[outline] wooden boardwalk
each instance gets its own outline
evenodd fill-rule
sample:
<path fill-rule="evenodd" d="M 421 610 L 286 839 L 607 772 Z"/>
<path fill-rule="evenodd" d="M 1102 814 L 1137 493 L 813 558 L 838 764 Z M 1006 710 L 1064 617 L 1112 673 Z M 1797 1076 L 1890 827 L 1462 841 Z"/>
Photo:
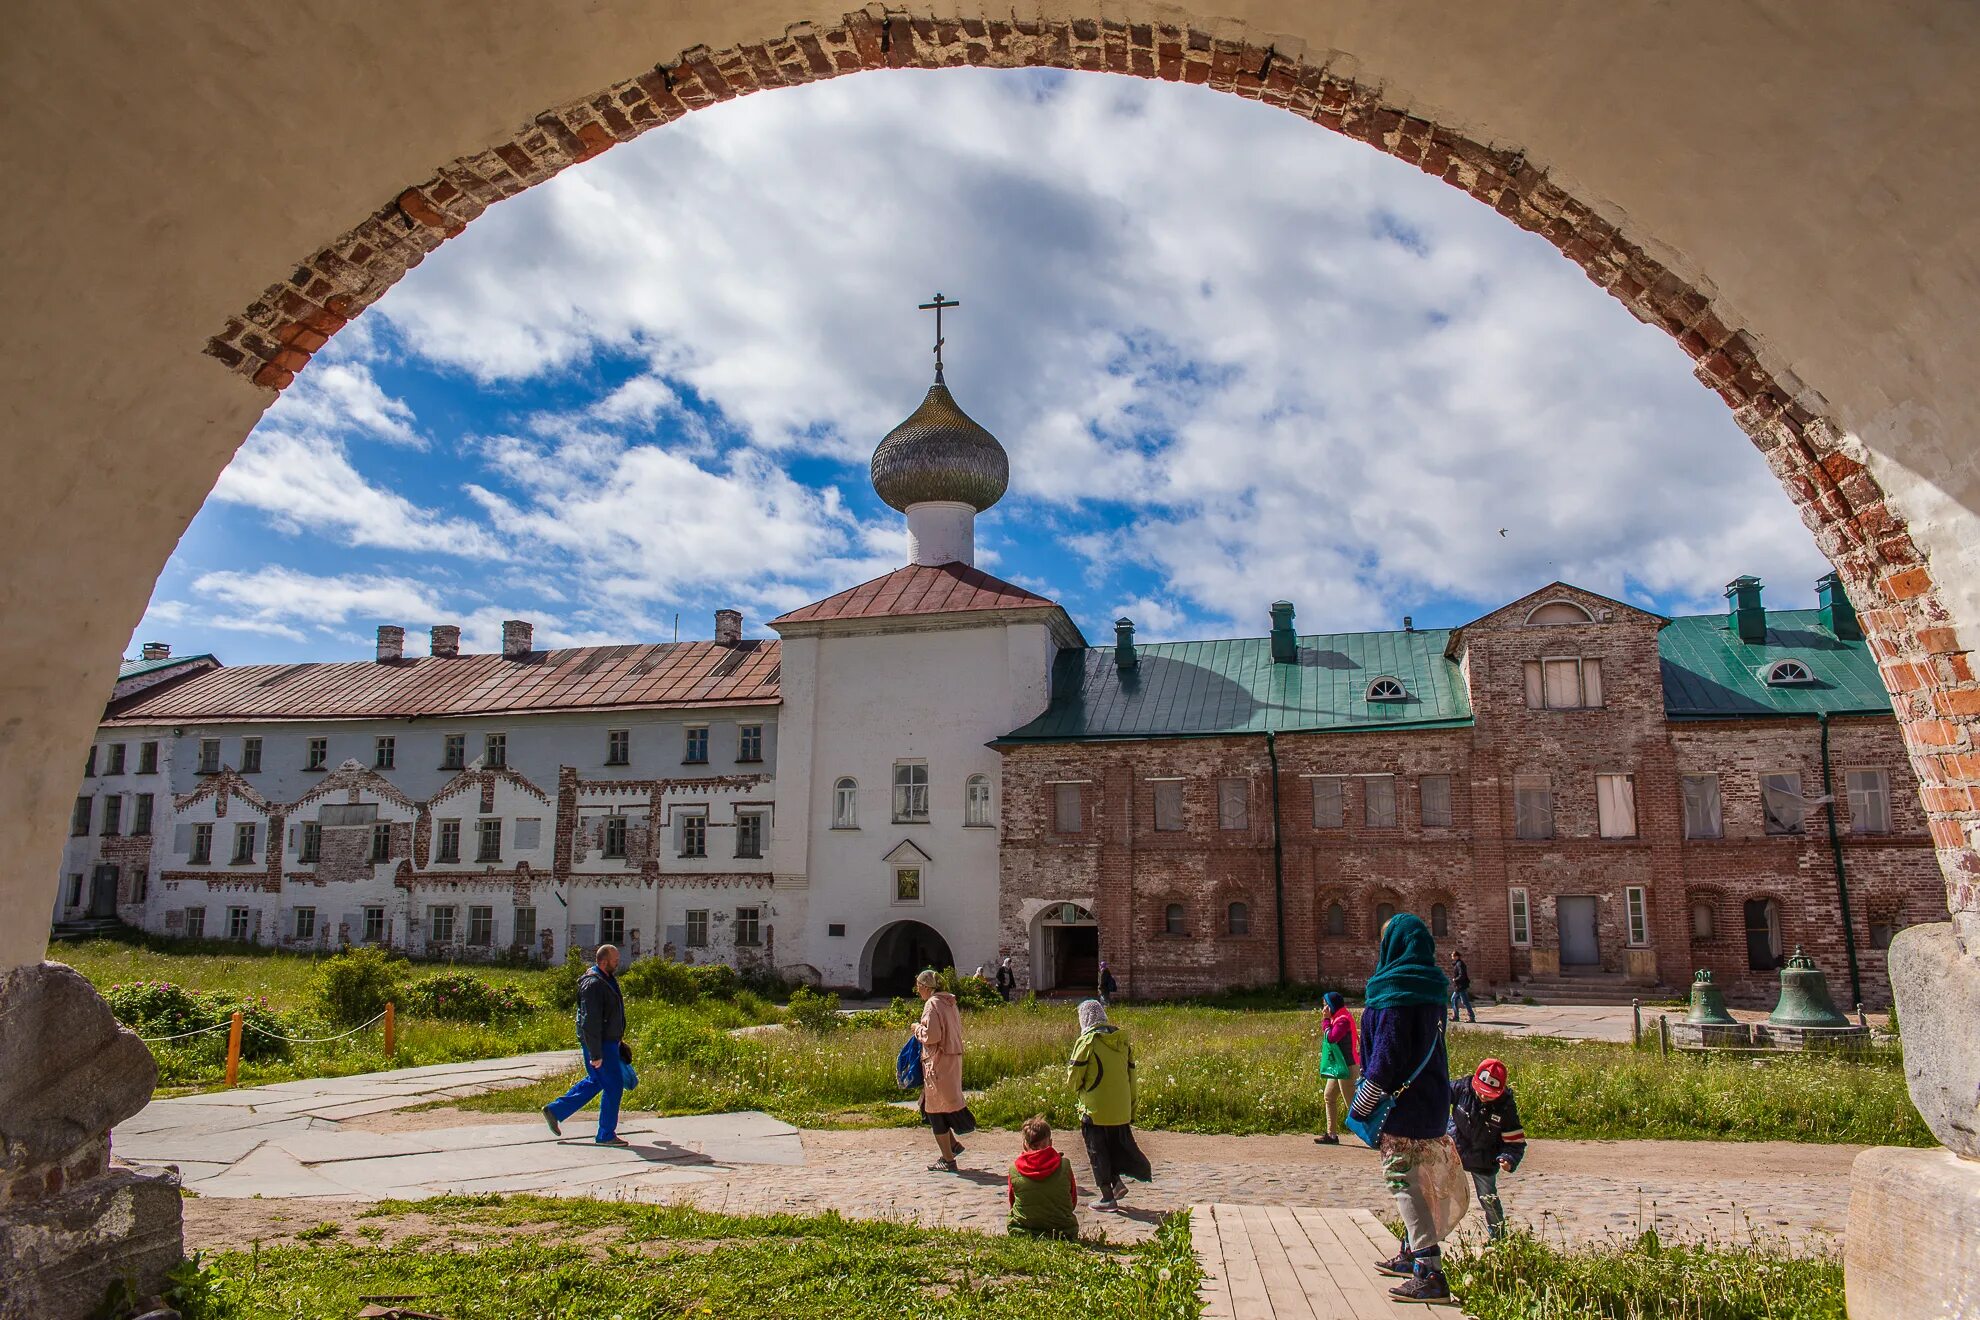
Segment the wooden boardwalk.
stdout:
<path fill-rule="evenodd" d="M 1192 1207 L 1192 1245 L 1206 1275 L 1201 1289 L 1205 1320 L 1393 1320 L 1397 1317 L 1459 1316 L 1457 1308 L 1398 1303 L 1387 1294 L 1398 1281 L 1378 1274 L 1372 1263 L 1396 1253 L 1395 1237 L 1367 1210 L 1216 1204 Z"/>

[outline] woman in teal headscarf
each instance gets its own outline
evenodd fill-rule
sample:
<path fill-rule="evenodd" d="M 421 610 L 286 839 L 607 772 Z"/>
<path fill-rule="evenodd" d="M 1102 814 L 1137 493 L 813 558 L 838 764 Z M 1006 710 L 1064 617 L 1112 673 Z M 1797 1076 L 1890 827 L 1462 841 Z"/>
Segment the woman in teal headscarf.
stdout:
<path fill-rule="evenodd" d="M 1449 1077 L 1443 1039 L 1444 1014 L 1450 983 L 1438 964 L 1432 933 L 1421 919 L 1405 912 L 1390 919 L 1381 930 L 1377 969 L 1366 984 L 1362 1025 L 1364 1071 L 1350 1112 L 1362 1119 L 1370 1117 L 1386 1095 L 1400 1092 L 1383 1128 L 1380 1145 L 1387 1188 L 1396 1198 L 1408 1236 L 1395 1258 L 1377 1264 L 1382 1273 L 1405 1278 L 1391 1293 L 1400 1300 L 1428 1302 L 1450 1298 L 1441 1265 L 1441 1248 L 1423 1189 L 1424 1161 L 1444 1139 L 1449 1120 Z"/>

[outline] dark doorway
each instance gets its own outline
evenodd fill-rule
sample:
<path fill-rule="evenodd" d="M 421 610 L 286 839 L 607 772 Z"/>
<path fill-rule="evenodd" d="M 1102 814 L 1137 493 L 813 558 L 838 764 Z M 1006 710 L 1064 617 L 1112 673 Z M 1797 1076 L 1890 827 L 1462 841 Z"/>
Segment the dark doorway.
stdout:
<path fill-rule="evenodd" d="M 945 969 L 953 964 L 953 956 L 945 940 L 929 926 L 915 921 L 902 921 L 886 928 L 876 941 L 871 962 L 871 992 L 878 995 L 907 997 L 912 995 L 915 976 L 925 968 Z"/>
<path fill-rule="evenodd" d="M 1096 925 L 1079 926 L 1046 926 L 1041 933 L 1047 942 L 1046 951 L 1050 976 L 1048 991 L 1085 998 L 1096 996 L 1099 978 L 1099 933 Z"/>
<path fill-rule="evenodd" d="M 119 869 L 116 865 L 98 865 L 92 876 L 88 914 L 92 918 L 116 918 Z"/>
<path fill-rule="evenodd" d="M 1744 902 L 1744 913 L 1750 970 L 1758 971 L 1775 970 L 1783 965 L 1778 905 L 1771 899 L 1757 899 Z"/>

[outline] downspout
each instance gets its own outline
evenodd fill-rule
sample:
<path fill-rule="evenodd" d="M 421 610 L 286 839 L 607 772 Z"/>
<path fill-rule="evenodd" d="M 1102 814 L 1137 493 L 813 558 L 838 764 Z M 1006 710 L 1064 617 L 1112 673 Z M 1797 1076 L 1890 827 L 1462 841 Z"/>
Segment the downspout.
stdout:
<path fill-rule="evenodd" d="M 1264 734 L 1270 767 L 1272 794 L 1272 831 L 1277 972 L 1277 985 L 1283 989 L 1287 984 L 1285 914 L 1284 863 L 1281 824 L 1280 772 L 1276 750 L 1276 733 L 1269 730 Z"/>
<path fill-rule="evenodd" d="M 1831 772 L 1829 715 L 1826 711 L 1817 714 L 1821 732 L 1821 757 L 1828 837 L 1833 859 L 1852 994 L 1852 1003 L 1861 1005 L 1863 998 L 1843 851 L 1837 824 Z"/>

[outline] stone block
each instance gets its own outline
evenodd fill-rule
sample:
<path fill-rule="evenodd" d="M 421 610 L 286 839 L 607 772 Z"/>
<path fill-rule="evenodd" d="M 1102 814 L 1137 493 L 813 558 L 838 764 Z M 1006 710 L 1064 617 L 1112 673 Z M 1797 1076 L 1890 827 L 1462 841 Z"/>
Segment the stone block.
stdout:
<path fill-rule="evenodd" d="M 1947 1150 L 1870 1148 L 1852 1166 L 1849 1217 L 1845 1241 L 1846 1302 L 1850 1320 L 1959 1320 L 1980 1314 L 1980 1162 L 1964 1160 Z"/>
<path fill-rule="evenodd" d="M 1980 1022 L 1980 958 L 1949 922 L 1911 927 L 1899 933 L 1889 951 L 1890 974 L 1897 1003 L 1907 1078 L 1912 1100 L 1934 1136 L 1949 1149 L 1969 1159 L 1980 1159 L 1980 1047 L 1976 1046 L 1975 1024 Z"/>
<path fill-rule="evenodd" d="M 105 1002 L 85 978 L 67 966 L 47 962 L 18 967 L 0 975 L 0 1166 L 17 1170 L 54 1161 L 101 1136 L 116 1123 L 138 1112 L 150 1099 L 158 1075 L 154 1059 L 138 1036 L 120 1027 Z"/>
<path fill-rule="evenodd" d="M 181 1192 L 176 1177 L 115 1167 L 104 1174 L 58 1194 L 0 1206 L 0 1241 L 6 1244 L 5 1258 L 0 1260 L 0 1320 L 83 1320 L 100 1312 L 112 1288 L 127 1283 L 136 1297 L 158 1292 L 167 1271 L 180 1260 L 182 1251 Z"/>

